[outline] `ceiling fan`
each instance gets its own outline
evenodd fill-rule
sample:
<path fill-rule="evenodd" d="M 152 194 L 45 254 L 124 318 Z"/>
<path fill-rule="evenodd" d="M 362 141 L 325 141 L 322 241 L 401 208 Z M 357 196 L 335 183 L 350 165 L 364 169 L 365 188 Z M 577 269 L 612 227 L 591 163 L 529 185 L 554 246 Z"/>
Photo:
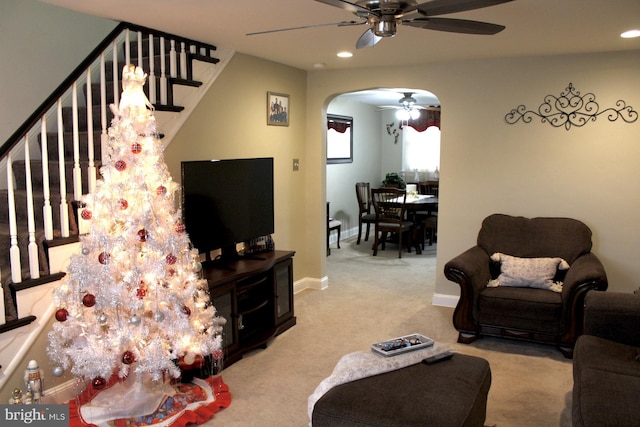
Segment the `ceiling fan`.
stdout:
<path fill-rule="evenodd" d="M 419 105 L 413 96 L 414 92 L 404 92 L 402 98 L 397 102 L 401 105 L 383 105 L 378 107 L 383 110 L 388 109 L 393 109 L 397 110 L 396 115 L 399 120 L 408 120 L 409 118 L 416 119 L 418 118 L 420 114 L 419 110 L 425 110 L 440 111 L 440 106 L 435 105 L 425 106 Z"/>
<path fill-rule="evenodd" d="M 311 25 L 271 30 L 250 33 L 246 35 L 254 35 L 325 26 L 352 26 L 365 24 L 369 27 L 356 43 L 357 49 L 375 46 L 382 38 L 395 36 L 398 25 L 406 25 L 418 28 L 441 31 L 471 34 L 492 35 L 504 30 L 505 26 L 483 22 L 450 18 L 433 18 L 435 16 L 477 9 L 509 2 L 514 0 L 435 0 L 419 3 L 415 0 L 357 0 L 353 2 L 342 0 L 314 0 L 322 3 L 343 9 L 355 14 L 360 20 L 345 21 L 334 23 Z"/>

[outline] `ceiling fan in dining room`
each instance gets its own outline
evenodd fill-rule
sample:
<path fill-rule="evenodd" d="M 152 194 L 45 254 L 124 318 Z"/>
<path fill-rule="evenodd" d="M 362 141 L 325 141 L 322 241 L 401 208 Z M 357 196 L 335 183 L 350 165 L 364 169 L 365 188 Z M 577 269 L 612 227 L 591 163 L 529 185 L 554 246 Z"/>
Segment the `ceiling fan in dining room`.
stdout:
<path fill-rule="evenodd" d="M 381 105 L 378 107 L 382 110 L 387 110 L 389 109 L 396 110 L 396 117 L 401 120 L 416 119 L 420 116 L 420 110 L 440 111 L 441 109 L 439 105 L 420 105 L 414 96 L 414 92 L 403 92 L 402 97 L 398 100 L 399 105 Z"/>
<path fill-rule="evenodd" d="M 314 0 L 316 1 L 348 11 L 356 15 L 359 20 L 344 21 L 335 23 L 320 24 L 254 32 L 246 35 L 254 35 L 325 26 L 346 26 L 365 25 L 369 27 L 358 39 L 356 45 L 357 49 L 375 46 L 382 38 L 395 36 L 399 25 L 404 25 L 424 29 L 457 33 L 484 35 L 492 35 L 504 30 L 506 26 L 483 22 L 461 19 L 434 17 L 446 14 L 468 11 L 506 3 L 514 0 L 433 0 L 420 3 L 415 0 L 357 0 L 352 2 L 344 0 Z"/>

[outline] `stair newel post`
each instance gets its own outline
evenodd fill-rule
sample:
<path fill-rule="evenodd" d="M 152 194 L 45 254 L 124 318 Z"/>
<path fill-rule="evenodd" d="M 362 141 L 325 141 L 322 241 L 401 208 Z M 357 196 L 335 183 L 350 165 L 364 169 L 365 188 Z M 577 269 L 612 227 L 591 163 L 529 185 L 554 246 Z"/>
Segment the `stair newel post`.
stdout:
<path fill-rule="evenodd" d="M 31 279 L 36 279 L 40 277 L 39 272 L 38 249 L 35 234 L 35 220 L 33 196 L 33 190 L 31 169 L 30 156 L 30 150 L 29 133 L 27 133 L 25 137 L 25 144 L 24 148 L 26 188 L 27 218 L 28 244 L 27 249 L 30 275 Z"/>
<path fill-rule="evenodd" d="M 69 227 L 68 206 L 66 198 L 66 173 L 64 159 L 64 128 L 62 110 L 62 99 L 58 99 L 57 119 L 58 141 L 58 158 L 60 182 L 60 223 L 62 237 L 69 237 Z"/>
<path fill-rule="evenodd" d="M 96 175 L 96 171 L 94 159 L 94 139 L 93 116 L 93 103 L 91 85 L 92 87 L 91 67 L 88 67 L 86 80 L 87 90 L 86 102 L 87 106 L 87 134 L 88 140 L 87 144 L 88 162 L 87 176 L 88 192 L 91 193 L 95 191 Z"/>
<path fill-rule="evenodd" d="M 175 40 L 171 39 L 173 40 L 170 40 L 170 77 L 175 78 L 177 78 L 177 58 L 175 44 Z"/>
<path fill-rule="evenodd" d="M 78 111 L 77 88 L 77 81 L 72 84 L 72 127 L 73 134 L 72 138 L 73 148 L 73 169 L 72 173 L 73 181 L 73 192 L 74 200 L 79 201 L 82 195 L 82 189 L 81 172 L 79 158 L 79 132 Z"/>
<path fill-rule="evenodd" d="M 48 152 L 47 126 L 46 121 L 46 114 L 43 114 L 41 121 L 41 149 L 43 184 L 43 194 L 44 198 L 43 211 L 44 227 L 45 239 L 49 240 L 53 240 L 53 229 L 52 208 L 50 202 L 49 173 Z"/>
<path fill-rule="evenodd" d="M 106 150 L 108 141 L 107 126 L 107 117 L 106 94 L 106 80 L 105 57 L 103 52 L 100 57 L 100 97 L 101 125 L 101 158 L 104 159 L 106 158 Z"/>
<path fill-rule="evenodd" d="M 165 39 L 162 35 L 160 38 L 160 64 L 161 68 L 160 85 L 160 104 L 165 105 L 167 104 L 167 85 L 165 51 Z"/>
<path fill-rule="evenodd" d="M 149 99 L 151 104 L 155 104 L 157 102 L 156 97 L 156 87 L 155 68 L 154 45 L 153 38 L 153 34 L 149 33 L 149 77 L 148 81 L 149 85 Z"/>
<path fill-rule="evenodd" d="M 114 103 L 117 107 L 119 104 L 119 92 L 118 77 L 119 75 L 117 42 L 115 39 L 113 43 L 112 59 L 113 67 L 112 65 L 113 77 L 113 85 L 114 99 Z"/>
<path fill-rule="evenodd" d="M 181 42 L 180 61 L 180 77 L 183 79 L 187 79 L 189 78 L 188 74 L 187 65 L 187 56 L 186 51 L 185 42 Z"/>
<path fill-rule="evenodd" d="M 21 273 L 20 250 L 18 244 L 17 227 L 15 207 L 14 185 L 14 181 L 12 163 L 12 156 L 10 151 L 7 157 L 7 181 L 8 199 L 10 242 L 10 252 L 11 277 L 13 283 L 22 283 Z"/>

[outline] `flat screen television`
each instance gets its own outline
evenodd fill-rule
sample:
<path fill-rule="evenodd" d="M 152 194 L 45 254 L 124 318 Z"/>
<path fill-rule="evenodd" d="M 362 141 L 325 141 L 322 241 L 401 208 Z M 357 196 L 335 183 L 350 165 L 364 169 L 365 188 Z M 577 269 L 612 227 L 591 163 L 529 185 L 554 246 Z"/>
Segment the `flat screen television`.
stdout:
<path fill-rule="evenodd" d="M 182 193 L 182 210 L 184 225 L 193 245 L 201 253 L 205 253 L 209 262 L 211 250 L 221 249 L 220 262 L 228 262 L 238 258 L 236 244 L 272 234 L 274 229 L 273 158 L 252 158 L 246 159 L 187 161 L 181 163 Z"/>

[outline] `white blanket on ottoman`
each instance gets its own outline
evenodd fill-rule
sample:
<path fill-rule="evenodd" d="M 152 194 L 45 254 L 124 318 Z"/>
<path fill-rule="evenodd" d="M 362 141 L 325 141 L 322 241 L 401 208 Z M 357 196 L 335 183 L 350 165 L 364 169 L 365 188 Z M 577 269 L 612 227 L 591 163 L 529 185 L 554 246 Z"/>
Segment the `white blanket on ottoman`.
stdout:
<path fill-rule="evenodd" d="M 371 351 L 361 351 L 348 354 L 342 357 L 338 362 L 331 375 L 322 381 L 308 400 L 308 413 L 310 425 L 311 425 L 312 413 L 316 402 L 327 392 L 332 388 L 338 385 L 363 378 L 406 367 L 420 362 L 427 357 L 445 352 L 451 350 L 448 346 L 443 344 L 435 343 L 434 345 L 425 349 L 411 351 L 406 353 L 388 357 L 381 356 Z"/>

